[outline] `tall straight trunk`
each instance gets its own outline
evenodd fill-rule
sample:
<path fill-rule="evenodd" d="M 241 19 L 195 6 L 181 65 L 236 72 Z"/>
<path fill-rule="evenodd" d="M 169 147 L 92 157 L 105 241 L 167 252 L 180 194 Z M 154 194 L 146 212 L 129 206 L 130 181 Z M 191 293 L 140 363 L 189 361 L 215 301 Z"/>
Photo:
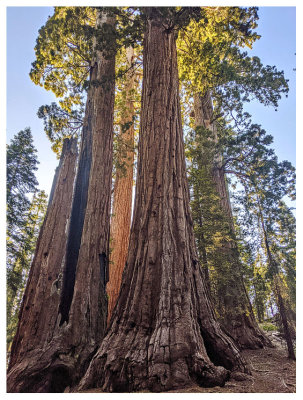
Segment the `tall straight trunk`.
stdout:
<path fill-rule="evenodd" d="M 47 311 L 44 316 L 39 317 L 31 329 L 35 329 L 41 319 L 48 332 L 47 339 L 29 353 L 25 354 L 22 340 L 20 340 L 20 347 L 8 376 L 8 390 L 12 392 L 59 392 L 78 381 L 83 374 L 103 335 L 106 327 L 107 303 L 105 288 L 108 274 L 110 202 L 111 194 L 113 126 L 115 54 L 106 50 L 100 51 L 96 46 L 95 59 L 91 69 L 91 85 L 88 93 L 82 138 L 81 149 L 73 198 L 69 203 L 72 207 L 69 225 L 57 232 L 56 239 L 61 242 L 67 230 L 68 236 L 64 259 L 57 263 L 62 271 L 58 284 L 46 289 L 49 297 L 55 293 L 58 298 L 56 310 Z M 101 13 L 97 19 L 97 28 L 104 23 L 114 28 L 114 18 Z M 53 246 L 44 248 L 43 257 L 46 253 L 49 262 L 53 262 L 55 255 L 49 253 Z M 56 227 L 61 216 L 55 214 L 51 219 Z M 39 272 L 44 283 L 48 280 L 43 268 Z M 34 291 L 40 294 L 39 285 Z"/>
<path fill-rule="evenodd" d="M 178 78 L 175 33 L 172 29 L 166 29 L 158 8 L 148 8 L 143 55 L 143 85 L 136 193 L 128 256 L 117 304 L 114 310 L 109 330 L 77 389 L 101 387 L 106 391 L 116 392 L 145 390 L 162 391 L 187 385 L 193 381 L 206 386 L 223 385 L 230 373 L 225 368 L 246 371 L 246 366 L 234 342 L 223 333 L 216 319 L 208 295 L 196 254 L 192 220 L 189 207 L 189 194 L 186 173 L 178 87 Z"/>
<path fill-rule="evenodd" d="M 30 267 L 32 263 L 33 254 L 38 237 L 36 232 L 41 226 L 46 216 L 46 212 L 43 200 L 39 201 L 40 196 L 35 194 L 34 194 L 31 205 L 28 212 L 27 219 L 30 223 L 22 233 L 22 243 L 18 252 L 18 256 L 15 261 L 12 268 L 11 273 L 19 277 L 18 283 L 10 287 L 7 287 L 7 302 L 6 306 L 7 320 L 7 362 L 10 358 L 10 350 L 16 331 L 18 323 L 18 317 L 23 298 L 25 288 L 27 283 Z M 59 166 L 55 169 L 58 170 Z M 7 276 L 8 281 L 9 276 Z"/>
<path fill-rule="evenodd" d="M 125 106 L 125 111 L 122 115 L 120 123 L 120 138 L 123 142 L 122 146 L 124 150 L 119 158 L 119 163 L 123 165 L 123 169 L 117 169 L 114 188 L 113 213 L 111 220 L 111 244 L 112 250 L 110 255 L 109 276 L 109 281 L 106 288 L 108 296 L 108 323 L 111 317 L 113 309 L 116 303 L 120 288 L 123 270 L 125 265 L 127 254 L 129 240 L 131 219 L 132 201 L 133 174 L 134 152 L 134 125 L 132 124 L 127 130 L 123 131 L 125 124 L 131 123 L 134 113 L 133 91 L 135 88 L 135 74 L 133 70 L 129 70 L 125 77 L 125 84 L 124 89 L 126 93 Z M 131 68 L 134 56 L 134 49 L 130 47 L 126 49 L 127 67 Z"/>
<path fill-rule="evenodd" d="M 19 322 L 12 346 L 9 368 L 9 372 L 17 365 L 21 370 L 35 352 L 47 342 L 55 329 L 60 297 L 60 284 L 62 277 L 62 265 L 64 260 L 66 240 L 67 241 L 66 228 L 70 214 L 77 157 L 77 139 L 65 139 L 59 165 L 56 172 L 52 190 L 53 196 L 48 208 L 44 221 L 39 234 L 34 257 L 31 267 L 19 315 Z M 15 384 L 14 377 L 8 376 L 8 389 Z"/>
<path fill-rule="evenodd" d="M 267 232 L 264 221 L 263 213 L 261 207 L 259 199 L 258 200 L 259 212 L 265 245 L 268 263 L 274 274 L 273 281 L 273 290 L 277 300 L 277 304 L 282 323 L 283 328 L 288 350 L 288 358 L 295 360 L 296 358 L 294 348 L 291 335 L 291 331 L 288 320 L 287 313 L 283 298 L 281 292 L 281 288 L 278 265 L 276 261 L 273 256 L 269 243 Z"/>
<path fill-rule="evenodd" d="M 254 316 L 251 304 L 244 283 L 236 240 L 235 230 L 231 206 L 228 189 L 222 164 L 222 155 L 216 154 L 211 162 L 210 168 L 211 172 L 210 177 L 214 191 L 218 197 L 220 207 L 228 225 L 229 235 L 229 240 L 224 240 L 224 246 L 220 249 L 227 261 L 227 267 L 222 272 L 222 265 L 220 268 L 221 273 L 225 273 L 218 284 L 219 288 L 219 301 L 223 306 L 218 309 L 219 314 L 223 312 L 223 315 L 220 315 L 222 323 L 236 341 L 241 348 L 256 348 L 271 344 L 269 340 L 261 331 Z M 204 96 L 197 94 L 194 97 L 195 125 L 205 127 L 213 132 L 213 137 L 209 139 L 213 141 L 215 145 L 218 141 L 215 124 L 212 122 L 213 118 L 213 110 L 211 96 L 208 90 Z"/>

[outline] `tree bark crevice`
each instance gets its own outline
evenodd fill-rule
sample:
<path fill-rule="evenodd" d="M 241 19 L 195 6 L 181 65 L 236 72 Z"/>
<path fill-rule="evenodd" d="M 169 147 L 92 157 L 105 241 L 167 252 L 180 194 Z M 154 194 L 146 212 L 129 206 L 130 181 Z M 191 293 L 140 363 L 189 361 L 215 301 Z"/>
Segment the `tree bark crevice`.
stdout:
<path fill-rule="evenodd" d="M 178 75 L 174 32 L 168 33 L 162 25 L 150 18 L 147 22 L 147 29 L 144 41 L 143 61 L 144 67 L 136 195 L 127 262 L 123 273 L 121 289 L 108 331 L 77 389 L 81 390 L 96 386 L 110 392 L 147 390 L 159 392 L 188 385 L 194 381 L 205 386 L 223 385 L 230 373 L 226 368 L 248 372 L 248 368 L 233 340 L 224 334 L 215 318 L 196 254 L 192 220 L 189 205 L 189 192 L 187 183 L 178 88 Z M 206 348 L 203 335 L 213 351 L 210 358 Z M 215 365 L 219 360 L 222 365 Z"/>
<path fill-rule="evenodd" d="M 121 152 L 118 163 L 122 165 L 121 169 L 117 167 L 114 188 L 114 193 L 113 208 L 111 222 L 111 243 L 112 251 L 110 255 L 109 274 L 109 280 L 106 288 L 108 296 L 108 321 L 109 323 L 120 289 L 122 275 L 126 260 L 129 240 L 131 219 L 132 201 L 133 174 L 134 152 L 134 129 L 133 118 L 135 111 L 133 100 L 133 92 L 136 88 L 135 75 L 134 71 L 129 70 L 126 76 L 126 81 L 124 87 L 126 93 L 125 98 L 125 110 L 121 116 L 120 125 L 120 132 L 119 139 L 123 142 Z M 134 57 L 134 49 L 130 46 L 126 51 L 127 66 L 131 67 Z M 124 131 L 125 125 L 131 123 L 130 127 Z"/>
<path fill-rule="evenodd" d="M 33 314 L 33 321 L 28 320 L 26 306 L 20 318 L 18 346 L 13 351 L 8 377 L 8 392 L 44 392 L 63 391 L 65 387 L 75 385 L 83 375 L 105 332 L 107 316 L 107 300 L 105 290 L 105 282 L 108 272 L 108 262 L 104 263 L 104 279 L 101 279 L 99 254 L 104 254 L 104 261 L 109 259 L 109 231 L 112 167 L 114 88 L 115 55 L 96 50 L 95 54 L 97 61 L 91 72 L 91 78 L 103 83 L 103 77 L 110 77 L 105 84 L 91 85 L 88 94 L 81 146 L 75 186 L 73 185 L 74 179 L 60 183 L 60 176 L 51 206 L 60 208 L 49 217 L 50 228 L 43 227 L 39 236 L 48 238 L 51 231 L 53 237 L 46 243 L 37 244 L 37 263 L 31 269 L 30 275 L 38 277 L 36 282 L 30 277 L 24 299 L 29 308 L 45 306 L 44 312 Z M 96 24 L 105 23 L 114 25 L 115 21 L 113 17 L 99 13 Z M 60 290 L 54 290 L 53 282 L 47 279 L 55 273 Z M 67 172 L 75 174 L 75 168 L 70 168 Z M 66 223 L 70 217 L 69 228 L 66 233 Z M 57 382 L 61 373 L 65 378 Z M 41 334 L 46 331 L 47 339 Z"/>
<path fill-rule="evenodd" d="M 67 238 L 66 227 L 70 214 L 77 155 L 77 139 L 65 139 L 59 166 L 56 172 L 53 187 L 53 197 L 49 204 L 45 219 L 39 234 L 34 258 L 31 267 L 27 285 L 19 315 L 19 322 L 16 334 L 14 339 L 8 371 L 8 391 L 26 391 L 31 384 L 35 385 L 36 377 L 41 375 L 39 359 L 41 358 L 41 349 L 47 346 L 56 328 L 59 302 L 61 287 L 60 283 L 63 272 L 63 263 Z"/>

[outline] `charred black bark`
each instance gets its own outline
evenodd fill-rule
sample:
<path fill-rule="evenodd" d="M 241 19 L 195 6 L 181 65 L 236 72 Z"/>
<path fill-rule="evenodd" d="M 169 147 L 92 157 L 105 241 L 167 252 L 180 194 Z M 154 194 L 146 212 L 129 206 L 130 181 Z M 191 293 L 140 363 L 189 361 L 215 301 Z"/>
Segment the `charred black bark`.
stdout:
<path fill-rule="evenodd" d="M 62 263 L 64 256 L 66 240 L 65 228 L 70 214 L 70 208 L 77 156 L 77 143 L 76 139 L 65 139 L 59 164 L 55 176 L 53 186 L 53 198 L 49 204 L 45 218 L 39 234 L 34 257 L 31 267 L 27 284 L 19 315 L 19 323 L 12 347 L 9 370 L 17 363 L 21 361 L 27 354 L 46 341 L 55 326 L 59 302 L 59 297 L 58 293 L 61 287 Z"/>
<path fill-rule="evenodd" d="M 73 296 L 77 264 L 80 246 L 87 202 L 90 172 L 92 157 L 92 126 L 93 110 L 91 104 L 91 100 L 88 100 L 87 109 L 87 114 L 85 117 L 82 135 L 82 142 L 78 167 L 78 171 L 76 179 L 71 215 L 70 219 L 67 246 L 65 261 L 63 285 L 61 295 L 61 300 L 59 308 L 59 312 L 61 315 L 60 325 L 68 321 L 69 312 Z"/>
<path fill-rule="evenodd" d="M 63 391 L 64 387 L 75 385 L 83 375 L 87 366 L 105 332 L 107 315 L 107 301 L 104 282 L 100 275 L 100 264 L 99 255 L 105 254 L 104 262 L 108 259 L 109 249 L 109 233 L 112 167 L 113 127 L 115 54 L 105 54 L 97 49 L 95 54 L 96 60 L 92 73 L 94 80 L 102 81 L 104 77 L 111 77 L 105 89 L 102 85 L 91 85 L 89 89 L 83 132 L 80 163 L 78 167 L 76 188 L 73 193 L 74 179 L 65 179 L 73 172 L 67 166 L 60 175 L 51 205 L 48 220 L 48 228 L 44 225 L 45 240 L 41 244 L 35 268 L 29 273 L 34 277 L 27 291 L 19 338 L 19 346 L 8 374 L 8 392 L 50 392 Z M 98 14 L 97 27 L 106 24 L 114 29 L 115 19 L 105 14 Z M 68 223 L 73 202 L 72 220 L 68 228 Z M 68 182 L 68 191 L 63 190 Z M 106 275 L 106 264 L 103 271 Z M 67 232 L 72 236 L 67 238 Z M 48 279 L 54 276 L 54 281 Z M 30 314 L 32 318 L 26 318 Z"/>
<path fill-rule="evenodd" d="M 104 252 L 101 254 L 99 254 L 100 270 L 100 278 L 104 288 L 105 290 L 108 279 L 108 262 L 106 254 Z"/>

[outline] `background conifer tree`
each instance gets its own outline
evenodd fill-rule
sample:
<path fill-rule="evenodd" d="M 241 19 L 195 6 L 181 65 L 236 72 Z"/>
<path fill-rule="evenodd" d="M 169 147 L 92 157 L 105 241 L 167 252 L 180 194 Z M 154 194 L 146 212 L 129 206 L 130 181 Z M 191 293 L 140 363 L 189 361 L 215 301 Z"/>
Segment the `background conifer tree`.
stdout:
<path fill-rule="evenodd" d="M 8 262 L 13 257 L 14 247 L 18 245 L 18 235 L 22 229 L 25 223 L 25 215 L 29 208 L 30 202 L 28 195 L 36 191 L 38 184 L 35 176 L 35 172 L 38 164 L 37 153 L 33 143 L 33 138 L 30 129 L 26 129 L 17 133 L 7 146 L 7 185 L 6 189 L 7 209 L 7 240 Z"/>

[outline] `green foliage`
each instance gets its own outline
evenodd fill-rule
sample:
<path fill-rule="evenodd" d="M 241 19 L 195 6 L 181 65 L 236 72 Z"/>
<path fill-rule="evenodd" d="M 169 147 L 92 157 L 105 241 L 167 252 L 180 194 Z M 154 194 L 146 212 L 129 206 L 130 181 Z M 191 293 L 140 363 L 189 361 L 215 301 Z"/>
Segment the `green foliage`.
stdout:
<path fill-rule="evenodd" d="M 131 8 L 101 7 L 55 7 L 53 15 L 40 30 L 35 49 L 36 60 L 32 65 L 30 76 L 33 81 L 48 90 L 53 91 L 56 96 L 60 98 L 59 105 L 55 103 L 48 105 L 41 106 L 38 111 L 38 117 L 43 119 L 45 132 L 52 144 L 53 151 L 59 155 L 61 150 L 64 137 L 79 136 L 84 116 L 84 103 L 86 92 L 90 85 L 108 85 L 108 77 L 103 81 L 89 80 L 89 74 L 94 57 L 94 51 L 101 51 L 106 55 L 118 51 L 116 59 L 117 97 L 121 91 L 123 97 L 123 90 L 119 89 L 129 69 L 139 68 L 140 64 L 135 62 L 129 67 L 125 62 L 125 50 L 123 46 L 130 44 L 134 45 L 139 36 L 131 27 L 138 26 L 138 15 L 133 12 Z M 105 23 L 96 28 L 97 9 L 101 12 L 105 12 L 115 16 L 118 20 L 115 29 L 110 25 Z M 118 98 L 116 104 L 122 103 Z"/>
<path fill-rule="evenodd" d="M 54 14 L 40 30 L 35 49 L 36 58 L 30 74 L 32 80 L 46 89 L 53 91 L 60 100 L 59 104 L 39 107 L 38 116 L 43 119 L 46 133 L 51 141 L 53 150 L 59 153 L 63 138 L 78 135 L 81 128 L 86 90 L 92 85 L 106 85 L 107 81 L 88 80 L 96 51 L 101 51 L 106 55 L 116 54 L 116 83 L 114 161 L 115 170 L 124 168 L 124 158 L 131 144 L 122 139 L 120 134 L 134 124 L 137 131 L 140 94 L 136 88 L 132 94 L 136 112 L 126 120 L 122 118 L 126 115 L 127 77 L 130 71 L 141 71 L 143 38 L 146 22 L 151 17 L 158 17 L 167 31 L 174 30 L 178 36 L 178 60 L 183 99 L 184 123 L 193 126 L 189 116 L 193 93 L 205 94 L 209 90 L 212 95 L 218 140 L 214 140 L 213 133 L 201 127 L 187 135 L 187 154 L 196 241 L 202 266 L 210 273 L 213 296 L 217 304 L 217 310 L 225 306 L 219 303 L 220 293 L 224 288 L 229 287 L 228 297 L 233 298 L 233 283 L 228 276 L 238 255 L 226 250 L 236 240 L 213 184 L 213 168 L 220 168 L 226 175 L 234 177 L 228 182 L 236 192 L 239 228 L 237 245 L 242 259 L 242 273 L 259 320 L 263 320 L 266 307 L 272 294 L 271 283 L 279 264 L 279 274 L 285 283 L 292 310 L 295 303 L 295 233 L 292 213 L 283 202 L 283 196 L 295 197 L 295 170 L 288 161 L 279 162 L 270 146 L 273 139 L 258 125 L 252 123 L 248 114 L 243 111 L 245 102 L 256 99 L 263 104 L 277 107 L 279 99 L 288 92 L 288 85 L 283 73 L 274 66 L 264 66 L 258 57 L 249 57 L 244 47 L 252 48 L 254 42 L 260 38 L 256 31 L 258 18 L 257 7 L 54 7 Z M 266 258 L 266 250 L 262 230 L 260 208 L 263 216 L 263 223 L 276 263 L 268 265 Z M 106 23 L 96 28 L 97 12 L 106 13 L 115 17 L 116 23 L 114 28 Z M 130 46 L 134 47 L 136 55 L 130 66 L 126 61 L 125 49 Z M 140 87 L 140 77 L 136 82 Z"/>
<path fill-rule="evenodd" d="M 32 64 L 32 68 L 30 72 L 30 77 L 35 84 L 42 86 L 47 90 L 51 90 L 57 97 L 63 98 L 61 106 L 69 111 L 73 104 L 77 105 L 81 104 L 81 93 L 83 89 L 83 85 L 88 77 L 92 56 L 94 29 L 96 21 L 96 10 L 91 7 L 55 7 L 53 16 L 49 17 L 45 25 L 40 28 L 35 49 L 36 60 Z"/>
<path fill-rule="evenodd" d="M 180 76 L 182 81 L 193 90 L 203 93 L 208 89 L 218 85 L 218 80 L 224 82 L 225 78 L 220 78 L 221 73 L 228 75 L 228 67 L 232 69 L 233 63 L 232 58 L 237 56 L 238 52 L 238 47 L 250 46 L 259 36 L 251 30 L 256 28 L 257 10 L 255 7 L 246 9 L 238 7 L 204 7 L 205 17 L 198 21 L 192 20 L 186 30 L 180 32 L 179 36 L 178 47 L 180 58 Z M 233 70 L 229 70 L 230 75 Z"/>
<path fill-rule="evenodd" d="M 35 176 L 35 172 L 37 169 L 38 160 L 36 155 L 37 151 L 33 144 L 33 138 L 30 129 L 26 129 L 17 133 L 7 146 L 7 187 L 6 191 L 7 201 L 7 245 L 8 259 L 11 258 L 18 240 L 18 235 L 24 224 L 24 216 L 28 209 L 30 204 L 27 195 L 36 191 L 38 183 Z"/>
<path fill-rule="evenodd" d="M 266 275 L 267 267 L 265 260 L 263 258 L 259 248 L 253 249 L 253 245 L 247 239 L 243 234 L 244 229 L 238 225 L 237 237 L 239 238 L 238 247 L 243 266 L 244 278 L 245 284 L 250 298 L 254 313 L 260 323 L 264 321 L 264 318 L 268 316 L 268 307 L 270 302 L 271 292 L 271 287 L 270 282 Z M 249 225 L 250 232 L 255 232 L 254 226 Z"/>
<path fill-rule="evenodd" d="M 242 130 L 233 128 L 220 117 L 216 124 L 216 139 L 213 132 L 201 127 L 187 134 L 187 156 L 189 170 L 195 235 L 201 263 L 208 268 L 213 296 L 217 309 L 224 313 L 224 305 L 219 298 L 228 295 L 231 303 L 238 295 L 232 291 L 235 274 L 232 270 L 235 266 L 239 250 L 241 258 L 241 271 L 255 311 L 259 321 L 263 321 L 272 292 L 272 279 L 269 274 L 274 274 L 267 262 L 265 248 L 262 239 L 262 230 L 259 213 L 260 201 L 266 209 L 265 223 L 268 233 L 274 231 L 277 239 L 278 231 L 283 229 L 283 234 L 279 234 L 280 242 L 295 231 L 290 222 L 292 214 L 281 203 L 282 198 L 287 195 L 294 199 L 295 193 L 295 170 L 289 162 L 279 162 L 271 146 L 273 138 L 257 125 L 251 123 L 249 119 L 242 126 Z M 220 200 L 213 181 L 213 171 L 217 169 L 222 169 L 225 173 L 233 176 L 232 187 L 237 191 L 235 197 L 239 208 L 244 207 L 247 211 L 244 218 L 240 211 L 236 236 L 231 232 L 228 217 L 220 205 Z M 288 273 L 288 280 L 294 297 L 295 279 L 295 270 L 294 233 L 290 244 L 278 245 L 277 240 L 271 242 L 271 246 L 276 258 Z M 238 245 L 233 254 L 224 250 L 234 241 Z M 283 208 L 285 216 L 280 215 Z M 287 225 L 291 227 L 287 234 Z"/>
<path fill-rule="evenodd" d="M 275 66 L 263 66 L 258 57 L 248 57 L 247 52 L 240 50 L 245 46 L 251 47 L 256 40 L 260 38 L 254 30 L 257 26 L 258 15 L 256 7 L 243 8 L 239 7 L 204 7 L 205 17 L 198 21 L 192 20 L 186 30 L 182 30 L 179 35 L 178 44 L 179 68 L 180 78 L 188 93 L 198 93 L 205 94 L 207 90 L 211 90 L 215 105 L 215 111 L 219 113 L 223 112 L 231 118 L 239 119 L 243 118 L 243 103 L 247 102 L 254 98 L 258 99 L 262 104 L 277 106 L 282 94 L 288 92 L 288 86 L 283 73 L 278 71 Z"/>
<path fill-rule="evenodd" d="M 296 220 L 290 208 L 288 208 L 284 202 L 280 202 L 279 207 L 279 219 L 278 219 L 275 233 L 278 240 L 275 247 L 276 255 L 282 271 L 285 277 L 286 286 L 289 292 L 289 298 L 292 308 L 295 309 L 296 297 Z"/>
<path fill-rule="evenodd" d="M 222 125 L 219 130 L 219 144 L 224 160 L 223 166 L 226 173 L 236 175 L 248 194 L 250 188 L 254 188 L 248 196 L 250 201 L 256 201 L 257 192 L 259 191 L 259 195 L 266 192 L 266 202 L 275 202 L 287 195 L 293 200 L 295 197 L 295 168 L 287 161 L 279 162 L 273 150 L 270 146 L 273 140 L 272 136 L 267 134 L 258 124 L 251 124 L 249 120 L 242 130 L 231 129 L 230 127 Z"/>
<path fill-rule="evenodd" d="M 34 83 L 52 91 L 58 97 L 63 99 L 59 102 L 63 109 L 70 112 L 73 106 L 83 105 L 83 90 L 88 88 L 90 84 L 101 84 L 95 81 L 89 83 L 89 73 L 93 63 L 95 52 L 102 51 L 104 56 L 110 56 L 112 52 L 116 53 L 120 47 L 132 44 L 134 46 L 139 36 L 135 28 L 140 20 L 131 8 L 103 7 L 54 7 L 54 13 L 40 30 L 35 49 L 36 60 L 32 64 L 30 76 Z M 96 26 L 97 8 L 101 13 L 105 12 L 116 17 L 116 26 L 106 23 Z"/>
<path fill-rule="evenodd" d="M 79 110 L 75 110 L 67 111 L 61 107 L 58 106 L 54 101 L 51 105 L 44 105 L 40 107 L 37 113 L 38 117 L 43 120 L 44 126 L 44 130 L 47 136 L 52 144 L 52 150 L 60 157 L 61 152 L 64 138 L 80 137 L 80 132 L 83 125 L 83 109 Z"/>
<path fill-rule="evenodd" d="M 253 242 L 251 248 L 254 253 L 255 265 L 255 272 L 261 271 L 260 276 L 256 274 L 254 278 L 255 294 L 255 307 L 260 314 L 265 314 L 261 310 L 267 299 L 273 295 L 279 311 L 285 314 L 294 338 L 295 304 L 295 254 L 295 219 L 292 213 L 283 200 L 285 196 L 295 198 L 295 168 L 288 162 L 278 162 L 277 158 L 272 150 L 267 151 L 265 146 L 262 151 L 258 151 L 253 163 L 248 164 L 247 175 L 241 179 L 242 190 L 239 190 L 235 197 L 238 205 L 238 211 L 242 230 L 248 241 Z M 285 312 L 281 308 L 281 298 L 283 302 L 282 306 Z M 260 267 L 256 268 L 258 263 Z"/>
<path fill-rule="evenodd" d="M 261 329 L 267 332 L 276 331 L 277 331 L 277 326 L 270 322 L 264 322 L 260 324 Z"/>
<path fill-rule="evenodd" d="M 204 17 L 205 13 L 203 7 L 142 7 L 139 8 L 141 15 L 142 21 L 147 20 L 151 18 L 160 20 L 163 25 L 167 31 L 175 30 L 177 32 L 180 30 L 185 29 L 192 20 L 197 21 Z"/>
<path fill-rule="evenodd" d="M 36 42 L 35 53 L 36 59 L 32 64 L 32 68 L 30 72 L 30 77 L 34 83 L 52 91 L 60 99 L 59 104 L 43 105 L 38 109 L 38 117 L 43 119 L 45 132 L 52 144 L 52 150 L 60 156 L 63 141 L 65 137 L 79 136 L 83 121 L 85 96 L 85 91 L 93 57 L 93 44 L 96 20 L 96 9 L 92 7 L 54 7 L 54 13 L 41 28 Z"/>
<path fill-rule="evenodd" d="M 188 135 L 186 145 L 186 152 L 188 163 L 189 182 L 191 190 L 191 207 L 194 224 L 194 229 L 198 253 L 202 267 L 208 276 L 213 300 L 219 317 L 230 318 L 235 314 L 245 312 L 244 306 L 245 302 L 240 300 L 243 294 L 238 292 L 238 287 L 234 284 L 234 280 L 240 280 L 242 272 L 237 250 L 235 246 L 236 240 L 235 236 L 233 232 L 230 217 L 223 208 L 220 197 L 214 182 L 214 174 L 216 154 L 216 147 L 213 143 L 214 141 L 213 132 L 200 126 Z"/>
<path fill-rule="evenodd" d="M 34 243 L 38 233 L 37 228 L 37 223 L 45 197 L 44 193 L 37 192 L 37 187 L 38 183 L 35 176 L 38 162 L 37 157 L 37 151 L 34 146 L 31 132 L 29 128 L 17 133 L 7 146 L 7 237 L 6 241 L 7 247 L 7 307 L 8 329 L 7 334 L 8 346 L 11 342 L 16 328 L 18 311 L 21 299 L 21 292 L 23 289 L 30 262 L 28 257 L 31 257 Z M 32 202 L 27 198 L 30 193 L 35 193 Z"/>

